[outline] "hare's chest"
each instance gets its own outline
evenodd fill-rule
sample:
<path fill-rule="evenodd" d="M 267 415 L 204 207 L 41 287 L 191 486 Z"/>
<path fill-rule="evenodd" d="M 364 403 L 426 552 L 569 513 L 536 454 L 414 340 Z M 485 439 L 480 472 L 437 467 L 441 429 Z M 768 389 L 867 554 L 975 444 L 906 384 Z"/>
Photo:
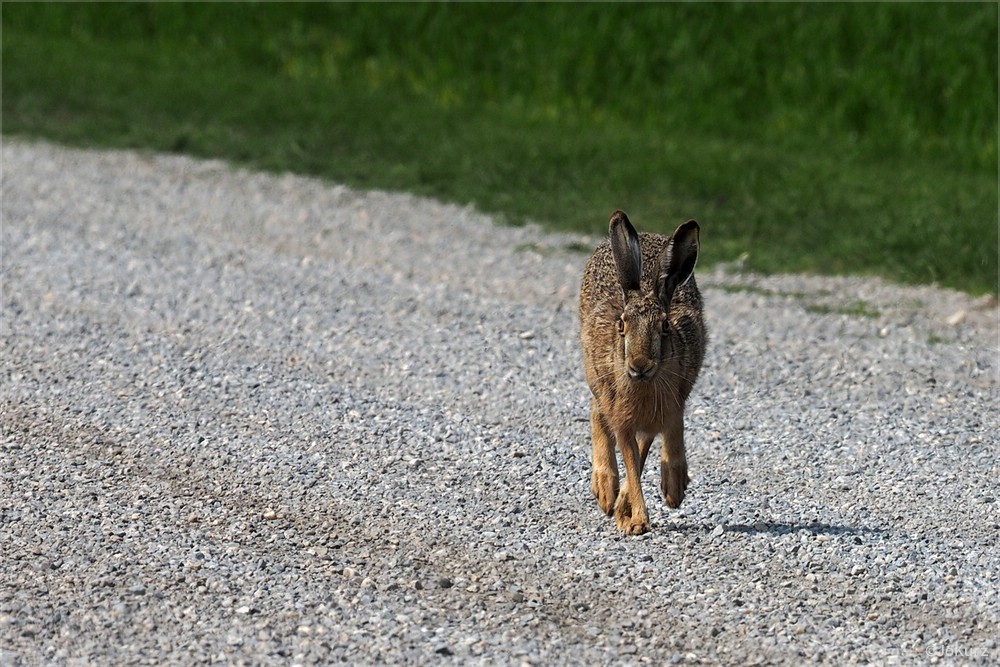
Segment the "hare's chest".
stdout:
<path fill-rule="evenodd" d="M 631 426 L 630 430 L 634 430 L 638 435 L 655 434 L 662 432 L 670 409 L 669 396 L 650 387 L 649 390 L 632 390 L 622 403 L 624 422 Z"/>

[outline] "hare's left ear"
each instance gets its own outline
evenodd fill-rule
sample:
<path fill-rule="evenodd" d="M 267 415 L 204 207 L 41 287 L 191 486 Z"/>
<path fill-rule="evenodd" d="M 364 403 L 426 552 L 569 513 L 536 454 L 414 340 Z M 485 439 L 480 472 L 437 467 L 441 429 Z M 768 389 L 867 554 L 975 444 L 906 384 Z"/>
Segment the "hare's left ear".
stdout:
<path fill-rule="evenodd" d="M 610 243 L 620 285 L 624 293 L 639 289 L 642 266 L 642 254 L 639 236 L 623 211 L 617 209 L 612 216 L 609 222 Z"/>
<path fill-rule="evenodd" d="M 699 224 L 694 220 L 689 220 L 681 225 L 675 230 L 661 255 L 659 271 L 657 282 L 657 295 L 662 305 L 665 309 L 669 307 L 675 289 L 685 283 L 692 275 L 697 262 L 699 251 Z"/>

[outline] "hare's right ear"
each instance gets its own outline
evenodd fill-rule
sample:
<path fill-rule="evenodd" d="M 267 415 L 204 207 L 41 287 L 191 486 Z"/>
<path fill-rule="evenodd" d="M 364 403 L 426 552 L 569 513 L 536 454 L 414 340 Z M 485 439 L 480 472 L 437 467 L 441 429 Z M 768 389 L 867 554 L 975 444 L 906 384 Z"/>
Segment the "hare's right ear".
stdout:
<path fill-rule="evenodd" d="M 642 251 L 638 234 L 623 211 L 617 209 L 612 216 L 609 223 L 610 243 L 620 285 L 625 292 L 639 289 L 642 264 Z"/>

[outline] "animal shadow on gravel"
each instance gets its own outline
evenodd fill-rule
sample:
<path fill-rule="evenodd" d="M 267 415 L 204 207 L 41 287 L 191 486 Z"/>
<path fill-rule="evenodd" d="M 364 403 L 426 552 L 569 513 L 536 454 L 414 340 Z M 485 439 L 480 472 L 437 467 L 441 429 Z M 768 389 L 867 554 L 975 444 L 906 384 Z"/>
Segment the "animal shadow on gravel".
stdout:
<path fill-rule="evenodd" d="M 884 530 L 876 528 L 861 528 L 817 522 L 782 522 L 761 521 L 748 524 L 744 523 L 722 524 L 723 532 L 755 535 L 766 534 L 774 536 L 781 536 L 805 531 L 812 535 L 828 535 L 832 536 L 851 535 L 875 535 L 884 534 Z M 664 525 L 665 530 L 677 532 L 711 532 L 717 528 L 719 524 L 713 525 L 702 523 Z"/>

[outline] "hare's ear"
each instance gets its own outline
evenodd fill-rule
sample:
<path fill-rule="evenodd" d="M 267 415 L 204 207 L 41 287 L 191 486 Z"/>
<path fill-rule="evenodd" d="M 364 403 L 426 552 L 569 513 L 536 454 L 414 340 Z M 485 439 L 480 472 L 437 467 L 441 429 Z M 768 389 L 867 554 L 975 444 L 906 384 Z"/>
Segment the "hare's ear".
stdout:
<path fill-rule="evenodd" d="M 609 223 L 610 243 L 620 285 L 625 292 L 639 289 L 642 265 L 642 254 L 639 236 L 623 211 L 617 210 L 612 216 Z"/>
<path fill-rule="evenodd" d="M 684 284 L 692 276 L 698 258 L 699 250 L 699 224 L 694 220 L 690 220 L 677 227 L 661 255 L 659 273 L 657 283 L 657 295 L 664 308 L 668 308 L 674 292 L 677 287 Z"/>

